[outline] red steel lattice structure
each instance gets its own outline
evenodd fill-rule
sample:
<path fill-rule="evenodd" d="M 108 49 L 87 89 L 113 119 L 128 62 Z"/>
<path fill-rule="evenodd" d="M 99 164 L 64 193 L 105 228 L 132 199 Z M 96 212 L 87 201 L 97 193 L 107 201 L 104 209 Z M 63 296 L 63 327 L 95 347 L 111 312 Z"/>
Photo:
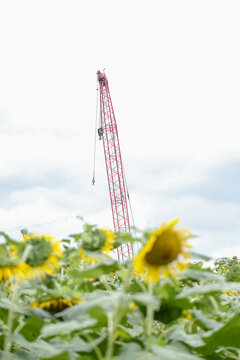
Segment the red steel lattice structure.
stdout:
<path fill-rule="evenodd" d="M 98 130 L 99 138 L 103 140 L 103 144 L 105 159 L 108 182 L 111 205 L 113 218 L 114 228 L 115 231 L 130 231 L 130 225 L 126 192 L 126 187 L 123 168 L 117 126 L 109 89 L 107 77 L 104 72 L 97 71 L 97 75 L 99 84 L 100 110 L 100 127 Z M 133 256 L 133 247 L 127 243 L 118 247 L 117 250 L 118 260 L 124 260 Z"/>

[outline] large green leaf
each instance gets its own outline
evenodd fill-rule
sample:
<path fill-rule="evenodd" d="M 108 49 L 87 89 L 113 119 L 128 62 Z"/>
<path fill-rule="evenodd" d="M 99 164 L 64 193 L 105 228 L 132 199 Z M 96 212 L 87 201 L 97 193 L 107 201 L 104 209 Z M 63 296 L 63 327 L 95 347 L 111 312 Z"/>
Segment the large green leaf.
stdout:
<path fill-rule="evenodd" d="M 22 335 L 13 335 L 12 338 L 14 344 L 22 347 L 25 349 L 29 350 L 31 354 L 36 355 L 42 359 L 50 358 L 68 352 L 72 353 L 75 352 L 84 352 L 89 353 L 105 339 L 105 335 L 99 337 L 88 343 L 81 339 L 80 337 L 76 336 L 70 339 L 69 343 L 63 342 L 61 338 L 54 338 L 54 343 L 47 342 L 39 339 L 33 342 L 26 341 Z"/>
<path fill-rule="evenodd" d="M 195 319 L 197 319 L 201 326 L 208 330 L 215 330 L 220 328 L 224 325 L 223 324 L 204 315 L 202 311 L 203 310 L 191 310 L 191 312 L 195 317 Z"/>
<path fill-rule="evenodd" d="M 76 320 L 81 321 L 87 317 L 89 317 L 88 314 L 88 310 L 89 310 L 96 307 L 101 307 L 107 315 L 108 312 L 113 312 L 114 310 L 114 303 L 120 295 L 115 292 L 112 296 L 108 295 L 106 295 L 106 292 L 102 291 L 96 291 L 92 294 L 89 294 L 89 298 L 87 299 L 85 303 L 82 303 L 68 308 L 57 314 L 56 313 L 56 317 L 59 317 L 64 319 L 65 320 Z"/>
<path fill-rule="evenodd" d="M 191 354 L 185 347 L 181 346 L 177 346 L 169 345 L 161 347 L 162 346 L 153 345 L 151 346 L 152 353 L 147 353 L 139 344 L 135 343 L 128 343 L 123 346 L 119 354 L 116 359 L 119 360 L 177 360 L 198 360 L 202 358 L 198 356 Z"/>
<path fill-rule="evenodd" d="M 37 360 L 40 358 L 36 355 L 30 354 L 29 352 L 25 351 L 17 351 L 17 352 L 13 354 L 9 354 L 8 359 L 9 360 Z M 0 359 L 3 359 L 3 357 L 1 357 L 1 350 L 0 352 Z M 2 353 L 3 355 L 3 352 Z"/>
<path fill-rule="evenodd" d="M 43 309 L 36 307 L 32 309 L 32 313 L 34 314 L 38 317 L 43 319 L 56 320 L 56 318 L 47 311 Z"/>
<path fill-rule="evenodd" d="M 17 305 L 7 298 L 2 298 L 4 297 L 0 298 L 0 308 L 7 309 L 7 310 L 12 309 L 14 312 L 24 314 L 27 312 L 27 308 L 22 306 Z"/>
<path fill-rule="evenodd" d="M 22 351 L 17 351 L 17 352 L 13 354 L 14 353 L 9 353 L 7 359 L 10 360 L 38 360 L 36 356 L 29 353 L 30 352 Z M 2 360 L 4 352 L 1 349 L 0 352 L 0 359 Z"/>
<path fill-rule="evenodd" d="M 33 342 L 26 341 L 25 338 L 20 334 L 16 335 L 13 335 L 12 338 L 14 344 L 22 347 L 25 349 L 30 351 L 33 355 L 37 355 L 41 358 L 45 359 L 50 356 L 55 356 L 60 354 L 64 351 L 58 347 L 54 346 L 43 340 L 39 339 Z"/>
<path fill-rule="evenodd" d="M 151 306 L 154 310 L 158 310 L 160 306 L 160 300 L 157 299 L 152 295 L 145 293 L 136 293 L 132 295 L 130 299 L 136 302 L 146 306 L 148 305 L 152 305 Z"/>
<path fill-rule="evenodd" d="M 21 330 L 21 334 L 25 337 L 25 339 L 29 341 L 33 341 L 40 335 L 40 331 L 44 324 L 44 321 L 40 318 L 36 316 L 33 316 L 25 318 L 25 324 L 22 328 Z"/>
<path fill-rule="evenodd" d="M 88 267 L 87 269 L 75 271 L 70 274 L 71 277 L 74 284 L 79 284 L 79 281 L 93 277 L 94 278 L 99 278 L 100 276 L 115 272 L 119 269 L 119 263 L 113 259 L 110 258 L 105 260 Z"/>
<path fill-rule="evenodd" d="M 152 350 L 155 355 L 157 355 L 153 358 L 150 359 L 152 360 L 198 360 L 202 358 L 198 356 L 190 353 L 188 350 L 181 347 L 170 345 L 161 347 L 156 345 L 152 345 Z"/>
<path fill-rule="evenodd" d="M 92 318 L 97 320 L 98 326 L 99 327 L 107 327 L 108 318 L 106 313 L 102 307 L 98 306 L 96 306 L 89 308 L 87 311 L 88 313 Z"/>
<path fill-rule="evenodd" d="M 179 280 L 194 279 L 192 280 L 203 281 L 224 281 L 224 278 L 218 274 L 215 274 L 211 272 L 207 271 L 190 269 L 188 269 L 180 276 Z"/>
<path fill-rule="evenodd" d="M 166 338 L 167 341 L 175 341 L 182 342 L 194 348 L 202 346 L 204 346 L 204 343 L 200 335 L 198 334 L 186 334 L 185 332 L 180 326 L 176 325 L 177 326 L 173 326 L 168 332 Z"/>
<path fill-rule="evenodd" d="M 61 354 L 56 356 L 46 358 L 46 360 L 70 360 L 72 359 L 68 356 L 70 356 L 68 352 L 65 352 Z"/>
<path fill-rule="evenodd" d="M 96 320 L 90 318 L 83 321 L 79 322 L 75 320 L 63 322 L 62 323 L 52 324 L 45 325 L 41 330 L 41 334 L 43 338 L 49 337 L 60 334 L 69 334 L 73 332 L 74 331 L 86 328 L 90 328 L 96 324 Z"/>
<path fill-rule="evenodd" d="M 151 359 L 147 353 L 139 344 L 135 343 L 131 342 L 133 343 L 128 343 L 123 345 L 118 356 L 115 358 L 118 360 L 140 360 Z"/>
<path fill-rule="evenodd" d="M 240 291 L 240 283 L 230 282 L 226 282 L 222 281 L 222 282 L 204 285 L 200 286 L 196 286 L 191 288 L 184 289 L 176 298 L 179 299 L 186 298 L 186 297 L 198 294 L 211 294 L 219 292 L 228 291 Z"/>
<path fill-rule="evenodd" d="M 167 280 L 162 281 L 159 288 L 155 289 L 156 294 L 161 300 L 161 305 L 159 310 L 154 312 L 154 318 L 166 324 L 176 320 L 180 317 L 184 309 L 191 309 L 193 306 L 187 298 L 183 299 L 175 299 L 181 289 L 176 288 L 176 283 L 169 279 L 165 279 Z"/>
<path fill-rule="evenodd" d="M 197 349 L 202 353 L 205 354 L 210 354 L 214 352 L 216 350 L 221 347 L 234 347 L 239 349 L 240 347 L 240 313 L 239 313 L 234 316 L 224 325 L 219 329 L 212 331 L 208 333 L 202 337 L 205 343 L 206 344 L 204 348 Z"/>

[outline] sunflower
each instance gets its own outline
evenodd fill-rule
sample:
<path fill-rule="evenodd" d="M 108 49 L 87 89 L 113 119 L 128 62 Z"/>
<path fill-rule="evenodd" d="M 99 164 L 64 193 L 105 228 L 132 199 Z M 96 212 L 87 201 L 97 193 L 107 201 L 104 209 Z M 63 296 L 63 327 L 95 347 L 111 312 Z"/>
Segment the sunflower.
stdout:
<path fill-rule="evenodd" d="M 27 271 L 28 267 L 28 266 L 17 258 L 14 251 L 11 247 L 8 248 L 6 244 L 1 244 L 0 247 L 0 282 L 2 281 L 6 281 L 11 278 L 14 277 L 21 281 L 25 280 L 25 275 Z"/>
<path fill-rule="evenodd" d="M 31 249 L 25 261 L 28 266 L 28 272 L 27 274 L 28 278 L 32 278 L 36 277 L 43 278 L 47 275 L 46 274 L 50 275 L 56 272 L 56 269 L 60 267 L 59 259 L 62 255 L 63 251 L 60 247 L 60 242 L 55 240 L 47 234 L 38 235 L 40 234 L 32 233 L 34 234 L 24 234 L 23 237 L 22 246 L 18 250 L 20 258 L 21 256 L 28 245 L 31 245 Z"/>
<path fill-rule="evenodd" d="M 105 257 L 98 254 L 109 254 L 110 251 L 114 248 L 114 244 L 115 236 L 113 232 L 106 229 L 95 229 L 90 232 L 90 233 L 83 236 L 82 242 L 82 246 L 80 250 L 80 256 L 85 262 L 93 264 L 98 261 L 102 260 Z"/>
<path fill-rule="evenodd" d="M 1 261 L 0 268 L 0 282 L 3 281 L 5 281 L 13 277 L 17 278 L 19 280 L 24 281 L 26 277 L 26 273 L 28 269 L 28 267 L 25 263 L 21 263 L 15 260 L 11 259 L 10 259 L 2 263 Z"/>
<path fill-rule="evenodd" d="M 168 223 L 163 223 L 159 229 L 153 231 L 147 243 L 143 247 L 134 259 L 134 269 L 137 274 L 141 274 L 146 273 L 146 279 L 151 282 L 158 282 L 161 273 L 165 278 L 171 274 L 174 276 L 178 268 L 182 270 L 187 267 L 184 262 L 180 262 L 178 258 L 189 259 L 190 255 L 184 249 L 193 247 L 185 241 L 192 236 L 191 232 L 187 229 L 182 228 L 178 229 L 174 228 L 180 219 L 176 219 Z"/>
<path fill-rule="evenodd" d="M 57 313 L 63 310 L 72 306 L 80 303 L 84 303 L 86 301 L 76 298 L 69 300 L 65 298 L 55 298 L 57 299 L 53 299 L 40 302 L 36 301 L 31 304 L 31 308 L 33 308 L 37 307 L 45 310 L 52 313 Z"/>

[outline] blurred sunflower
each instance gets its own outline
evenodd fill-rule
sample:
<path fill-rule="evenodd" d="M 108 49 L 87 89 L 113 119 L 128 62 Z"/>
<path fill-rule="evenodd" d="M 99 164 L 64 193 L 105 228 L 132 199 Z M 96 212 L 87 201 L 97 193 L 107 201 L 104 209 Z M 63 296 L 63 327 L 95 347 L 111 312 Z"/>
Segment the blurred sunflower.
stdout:
<path fill-rule="evenodd" d="M 238 292 L 233 290 L 233 291 L 228 292 L 230 291 L 223 291 L 223 293 L 227 294 L 229 296 L 233 295 L 236 296 L 238 295 Z"/>
<path fill-rule="evenodd" d="M 174 228 L 180 219 L 176 219 L 168 223 L 163 223 L 160 228 L 152 232 L 148 241 L 139 252 L 134 259 L 134 269 L 137 274 L 142 274 L 146 273 L 146 279 L 151 282 L 158 282 L 161 273 L 165 277 L 171 275 L 175 276 L 177 269 L 183 270 L 187 265 L 182 261 L 178 258 L 187 259 L 191 258 L 185 248 L 193 248 L 186 240 L 193 236 L 188 229 L 183 228 L 177 229 Z"/>
<path fill-rule="evenodd" d="M 32 309 L 33 308 L 37 307 L 45 310 L 52 313 L 57 313 L 63 310 L 72 306 L 80 303 L 84 303 L 86 301 L 76 298 L 70 300 L 65 298 L 54 298 L 56 299 L 52 299 L 40 302 L 36 301 L 31 304 Z"/>
<path fill-rule="evenodd" d="M 15 252 L 14 251 L 12 246 L 12 248 L 8 248 L 6 244 L 1 244 L 0 247 L 0 282 L 5 281 L 12 277 L 14 277 L 18 279 L 19 280 L 24 281 L 28 266 L 15 256 Z"/>
<path fill-rule="evenodd" d="M 24 263 L 19 263 L 19 261 L 12 259 L 5 259 L 5 260 L 3 263 L 0 259 L 1 264 L 0 265 L 0 282 L 3 281 L 5 281 L 12 277 L 14 277 L 18 279 L 19 280 L 24 281 L 26 277 L 27 269 L 28 271 L 28 266 Z"/>
<path fill-rule="evenodd" d="M 43 278 L 47 275 L 46 274 L 50 275 L 56 272 L 56 271 L 60 266 L 59 258 L 63 255 L 63 251 L 60 247 L 60 241 L 56 241 L 50 236 L 46 234 L 39 235 L 39 234 L 34 233 L 32 234 L 24 234 L 23 237 L 22 246 L 18 250 L 20 258 L 28 245 L 31 245 L 31 249 L 27 256 L 25 261 L 28 266 L 28 272 L 27 274 L 28 278 L 32 278 L 36 277 Z"/>
<path fill-rule="evenodd" d="M 115 237 L 114 232 L 110 231 L 106 229 L 93 229 L 93 230 L 84 236 L 83 235 L 82 242 L 82 246 L 80 250 L 80 256 L 85 262 L 90 263 L 94 263 L 101 260 L 103 258 L 100 254 L 109 254 L 109 253 L 114 247 L 114 243 Z"/>

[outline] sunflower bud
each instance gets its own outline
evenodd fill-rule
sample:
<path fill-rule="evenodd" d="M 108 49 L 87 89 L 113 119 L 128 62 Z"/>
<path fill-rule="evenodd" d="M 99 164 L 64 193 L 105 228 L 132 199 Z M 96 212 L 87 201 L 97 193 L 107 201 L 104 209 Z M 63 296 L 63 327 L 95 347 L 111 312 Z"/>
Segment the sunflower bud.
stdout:
<path fill-rule="evenodd" d="M 31 250 L 28 255 L 26 261 L 27 264 L 31 266 L 36 266 L 40 265 L 46 261 L 51 253 L 52 249 L 50 242 L 46 241 L 44 237 L 36 235 L 31 237 L 28 241 L 26 241 L 22 247 L 21 251 L 24 252 L 25 248 L 29 243 L 32 247 Z"/>
<path fill-rule="evenodd" d="M 94 229 L 88 234 L 84 234 L 82 238 L 82 246 L 84 250 L 91 251 L 95 251 L 99 250 L 104 246 L 106 238 L 106 236 L 104 232 L 100 230 L 96 229 Z"/>

